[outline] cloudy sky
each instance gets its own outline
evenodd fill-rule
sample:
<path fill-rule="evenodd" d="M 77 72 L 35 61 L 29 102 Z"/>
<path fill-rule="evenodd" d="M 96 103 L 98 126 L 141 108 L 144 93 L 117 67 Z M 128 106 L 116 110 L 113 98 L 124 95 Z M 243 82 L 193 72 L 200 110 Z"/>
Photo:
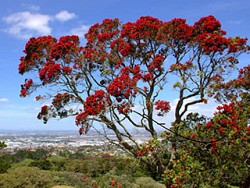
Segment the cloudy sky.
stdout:
<path fill-rule="evenodd" d="M 84 42 L 83 36 L 90 26 L 107 18 L 118 18 L 123 22 L 134 21 L 141 16 L 149 15 L 167 21 L 177 17 L 187 19 L 188 23 L 192 24 L 200 18 L 209 15 L 213 15 L 221 21 L 224 30 L 226 30 L 229 36 L 240 36 L 250 38 L 250 1 L 248 0 L 183 0 L 105 0 L 44 0 L 40 1 L 28 0 L 10 0 L 1 2 L 0 11 L 0 39 L 1 43 L 0 48 L 0 113 L 0 130 L 6 129 L 13 130 L 27 130 L 31 129 L 48 130 L 64 130 L 68 129 L 77 130 L 74 124 L 74 119 L 59 121 L 52 121 L 45 125 L 36 118 L 38 112 L 41 104 L 34 101 L 33 97 L 19 98 L 20 86 L 24 79 L 18 72 L 17 68 L 19 63 L 19 59 L 23 54 L 22 52 L 26 43 L 30 37 L 34 36 L 51 35 L 57 37 L 74 34 L 79 35 Z M 200 105 L 195 108 L 209 114 L 213 108 L 214 104 L 209 104 L 205 107 Z M 241 60 L 241 66 L 248 64 L 250 59 L 246 55 Z M 172 106 L 175 102 L 173 96 Z"/>

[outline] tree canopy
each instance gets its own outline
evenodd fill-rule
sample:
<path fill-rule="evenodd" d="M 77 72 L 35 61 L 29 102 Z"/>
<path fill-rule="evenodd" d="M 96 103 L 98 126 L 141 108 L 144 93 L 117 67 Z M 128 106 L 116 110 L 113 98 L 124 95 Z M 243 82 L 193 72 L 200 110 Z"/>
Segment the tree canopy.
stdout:
<path fill-rule="evenodd" d="M 176 18 L 166 22 L 150 16 L 144 16 L 133 22 L 122 23 L 119 19 L 107 19 L 90 27 L 89 31 L 85 34 L 86 44 L 81 46 L 79 36 L 64 36 L 58 39 L 48 35 L 30 39 L 25 46 L 24 55 L 20 60 L 19 69 L 20 74 L 31 72 L 32 79 L 28 78 L 22 86 L 20 95 L 24 97 L 40 89 L 41 94 L 37 96 L 36 100 L 50 99 L 51 105 L 43 105 L 37 117 L 46 123 L 51 118 L 66 118 L 70 116 L 75 116 L 75 123 L 79 128 L 79 134 L 86 134 L 91 127 L 103 126 L 103 132 L 109 140 L 148 164 L 151 169 L 154 178 L 162 178 L 165 173 L 166 185 L 181 187 L 182 183 L 192 183 L 188 180 L 196 173 L 197 181 L 193 181 L 193 186 L 199 185 L 201 181 L 207 182 L 211 185 L 217 185 L 211 175 L 203 178 L 197 172 L 211 167 L 212 162 L 230 153 L 229 157 L 231 161 L 235 156 L 239 145 L 249 148 L 249 128 L 248 123 L 249 115 L 249 93 L 249 66 L 239 70 L 240 74 L 237 79 L 229 81 L 228 77 L 230 71 L 237 70 L 238 56 L 249 51 L 246 38 L 237 37 L 227 37 L 218 20 L 212 16 L 203 17 L 192 25 L 188 24 L 185 19 Z M 227 102 L 217 108 L 213 118 L 207 118 L 195 112 L 188 114 L 189 107 L 201 103 L 206 103 L 212 96 L 220 102 Z M 146 131 L 153 137 L 146 145 L 141 146 L 128 128 L 132 126 Z M 174 120 L 171 125 L 167 125 L 159 120 L 156 116 L 163 117 L 170 111 L 170 100 L 173 100 L 173 92 L 178 103 L 174 109 Z M 165 130 L 163 137 L 168 145 L 167 149 L 158 139 L 157 127 Z M 223 164 L 217 161 L 214 166 L 218 169 L 224 165 L 233 169 L 233 163 Z M 240 159 L 248 160 L 249 152 L 243 148 Z M 112 131 L 116 136 L 115 141 L 106 134 L 106 130 Z M 190 161 L 177 170 L 180 161 Z M 226 181 L 233 173 L 227 169 L 231 173 L 221 180 Z M 246 164 L 243 164 L 246 173 L 249 169 Z M 241 178 L 247 178 L 245 172 Z M 210 159 L 211 155 L 217 157 Z M 244 182 L 235 181 L 240 184 Z"/>

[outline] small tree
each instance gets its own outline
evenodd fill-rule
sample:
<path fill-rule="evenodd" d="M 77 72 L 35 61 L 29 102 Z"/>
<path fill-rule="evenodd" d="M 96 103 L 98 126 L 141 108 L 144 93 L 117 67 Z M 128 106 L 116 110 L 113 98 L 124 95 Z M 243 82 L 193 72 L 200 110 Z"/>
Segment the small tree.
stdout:
<path fill-rule="evenodd" d="M 0 150 L 3 148 L 7 147 L 7 144 L 6 146 L 5 142 L 0 141 Z"/>
<path fill-rule="evenodd" d="M 85 46 L 81 46 L 78 36 L 63 36 L 58 40 L 51 36 L 46 36 L 30 39 L 26 45 L 24 52 L 25 56 L 21 57 L 19 67 L 19 74 L 33 72 L 32 76 L 38 79 L 26 79 L 22 87 L 20 96 L 25 97 L 40 88 L 44 88 L 45 93 L 37 96 L 37 100 L 50 98 L 52 104 L 43 106 L 37 117 L 46 123 L 51 118 L 65 118 L 71 116 L 76 116 L 75 122 L 81 135 L 87 133 L 90 127 L 97 127 L 102 125 L 116 135 L 116 140 L 112 140 L 106 134 L 106 138 L 137 157 L 150 153 L 152 160 L 140 158 L 150 166 L 154 177 L 158 174 L 162 174 L 165 168 L 172 168 L 176 157 L 177 141 L 177 135 L 181 134 L 184 120 L 189 107 L 201 103 L 206 103 L 214 85 L 223 82 L 224 78 L 238 63 L 238 56 L 250 49 L 246 44 L 247 39 L 237 37 L 233 38 L 225 36 L 226 32 L 222 30 L 220 22 L 212 16 L 203 17 L 192 25 L 188 25 L 184 19 L 175 19 L 165 22 L 153 17 L 147 16 L 140 18 L 136 21 L 123 24 L 117 19 L 106 19 L 101 23 L 93 25 L 85 35 L 87 42 Z M 170 155 L 166 155 L 158 151 L 155 147 L 163 148 L 159 142 L 150 141 L 151 147 L 141 148 L 128 127 L 132 126 L 147 131 L 153 138 L 157 139 L 157 127 L 163 128 L 172 134 L 169 144 Z M 172 125 L 167 125 L 161 122 L 157 116 L 161 117 L 168 113 L 170 109 L 169 101 L 173 98 L 170 87 L 176 92 L 177 104 L 175 110 L 175 117 Z M 163 161 L 162 155 L 169 156 Z"/>

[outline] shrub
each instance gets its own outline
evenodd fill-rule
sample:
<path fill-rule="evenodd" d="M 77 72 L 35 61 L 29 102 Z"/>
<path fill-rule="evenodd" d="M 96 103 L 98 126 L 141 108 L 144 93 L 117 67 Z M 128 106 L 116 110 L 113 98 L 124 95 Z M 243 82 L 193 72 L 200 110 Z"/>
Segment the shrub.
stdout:
<path fill-rule="evenodd" d="M 11 166 L 9 162 L 5 160 L 2 160 L 1 158 L 0 163 L 0 174 L 3 173 L 7 172 L 7 171 Z"/>
<path fill-rule="evenodd" d="M 9 188 L 41 188 L 41 187 L 45 188 L 49 188 L 53 186 L 55 184 L 51 176 L 48 172 L 44 171 L 41 170 L 35 167 L 21 167 L 11 170 L 9 170 L 8 173 L 4 174 L 0 174 L 0 187 Z"/>

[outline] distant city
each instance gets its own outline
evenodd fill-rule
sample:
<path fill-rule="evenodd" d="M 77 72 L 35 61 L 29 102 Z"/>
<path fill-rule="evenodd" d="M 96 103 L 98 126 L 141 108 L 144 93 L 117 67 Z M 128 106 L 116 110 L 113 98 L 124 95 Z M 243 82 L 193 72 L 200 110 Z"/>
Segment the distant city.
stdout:
<path fill-rule="evenodd" d="M 46 132 L 36 131 L 0 131 L 0 141 L 4 141 L 7 145 L 6 150 L 11 151 L 16 151 L 20 149 L 24 149 L 45 148 L 74 148 L 86 146 L 96 146 L 109 145 L 109 141 L 101 135 L 96 132 L 92 131 L 86 135 L 80 135 L 75 131 L 50 131 Z M 142 133 L 136 133 L 135 137 L 139 143 L 147 140 L 150 138 L 148 134 Z M 115 135 L 108 135 L 113 139 L 115 139 Z"/>

